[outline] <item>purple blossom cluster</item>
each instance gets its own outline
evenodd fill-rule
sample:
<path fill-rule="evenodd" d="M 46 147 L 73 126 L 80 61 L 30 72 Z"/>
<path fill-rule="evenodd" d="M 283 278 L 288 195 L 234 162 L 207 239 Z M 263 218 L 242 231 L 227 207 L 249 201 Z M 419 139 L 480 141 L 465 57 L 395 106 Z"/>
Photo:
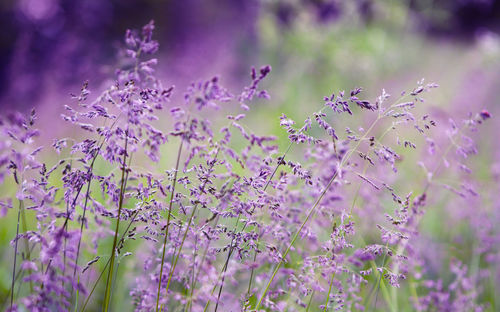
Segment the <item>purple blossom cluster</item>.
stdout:
<path fill-rule="evenodd" d="M 250 311 L 361 311 L 379 308 L 398 312 L 398 288 L 410 287 L 414 309 L 421 311 L 481 311 L 488 306 L 482 300 L 487 292 L 479 281 L 500 263 L 497 250 L 499 236 L 487 211 L 476 213 L 467 210 L 446 220 L 453 225 L 470 222 L 475 240 L 470 267 L 457 257 L 440 260 L 449 266 L 450 280 L 436 274 L 421 232 L 421 221 L 443 196 L 451 206 L 470 205 L 480 197 L 467 161 L 478 152 L 473 137 L 480 125 L 492 116 L 485 110 L 468 116 L 462 123 L 451 121 L 448 126 L 422 111 L 425 94 L 438 86 L 422 81 L 395 100 L 385 91 L 373 101 L 365 100 L 361 88 L 333 93 L 301 125 L 283 114 L 279 120 L 289 139 L 286 149 L 280 150 L 276 137 L 261 134 L 244 123 L 254 100 L 271 98 L 261 86 L 272 70 L 269 66 L 251 70 L 249 86 L 234 95 L 216 77 L 191 84 L 185 92 L 184 103 L 169 103 L 174 89 L 155 77 L 157 43 L 153 38 L 154 22 L 150 22 L 139 31 L 127 31 L 125 38 L 127 60 L 111 86 L 93 99 L 86 82 L 61 117 L 77 135 L 54 140 L 51 148 L 39 146 L 35 110 L 27 116 L 12 113 L 1 120 L 0 179 L 15 195 L 0 201 L 1 216 L 17 214 L 17 232 L 12 234 L 12 283 L 2 306 L 9 311 L 55 311 L 118 310 L 120 291 L 126 291 L 127 305 L 137 311 Z M 364 115 L 369 124 L 360 124 L 356 115 Z M 218 118 L 222 110 L 232 112 L 223 119 Z M 415 157 L 419 167 L 410 160 Z"/>

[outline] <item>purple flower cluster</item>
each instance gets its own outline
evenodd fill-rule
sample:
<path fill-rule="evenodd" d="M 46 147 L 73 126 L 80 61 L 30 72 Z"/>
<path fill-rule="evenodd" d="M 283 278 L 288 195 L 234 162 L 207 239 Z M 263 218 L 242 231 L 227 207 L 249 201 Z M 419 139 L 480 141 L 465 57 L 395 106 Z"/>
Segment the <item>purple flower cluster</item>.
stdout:
<path fill-rule="evenodd" d="M 251 70 L 249 85 L 235 95 L 223 86 L 218 77 L 193 83 L 186 91 L 183 104 L 168 104 L 169 112 L 162 113 L 174 90 L 155 77 L 157 42 L 152 38 L 154 25 L 152 21 L 139 32 L 127 31 L 124 67 L 116 72 L 116 82 L 92 100 L 87 82 L 62 117 L 75 132 L 75 137 L 55 139 L 50 150 L 38 146 L 35 111 L 26 117 L 16 113 L 1 119 L 0 179 L 15 187 L 15 196 L 0 201 L 1 216 L 17 212 L 17 233 L 13 236 L 12 283 L 3 307 L 11 311 L 59 311 L 95 309 L 118 310 L 117 291 L 126 291 L 136 311 L 170 311 L 182 306 L 184 311 L 283 311 L 324 310 L 361 311 L 383 304 L 387 310 L 398 311 L 397 288 L 410 287 L 414 293 L 412 301 L 415 310 L 480 311 L 483 289 L 476 286 L 489 267 L 482 263 L 500 264 L 495 252 L 499 238 L 487 213 L 467 215 L 448 222 L 473 222 L 476 264 L 471 271 L 460 259 L 449 259 L 451 282 L 435 276 L 422 244 L 421 221 L 440 198 L 454 193 L 453 204 L 476 200 L 480 192 L 475 191 L 467 161 L 478 150 L 471 135 L 491 115 L 487 110 L 470 116 L 461 124 L 451 122 L 446 132 L 431 116 L 422 113 L 423 95 L 438 86 L 423 81 L 394 101 L 385 90 L 374 102 L 363 99 L 361 87 L 328 96 L 300 127 L 283 113 L 279 122 L 289 135 L 288 147 L 281 152 L 276 138 L 251 130 L 244 119 L 254 99 L 269 99 L 268 93 L 260 87 L 271 71 L 270 65 Z M 424 171 L 420 176 L 407 177 L 408 164 Z M 417 151 L 427 143 L 429 155 L 419 155 Z M 360 124 L 356 116 L 363 113 L 369 125 Z M 413 166 L 411 158 L 421 156 L 420 167 Z M 224 119 L 218 118 L 221 111 L 231 111 Z M 58 158 L 41 157 L 47 153 Z"/>

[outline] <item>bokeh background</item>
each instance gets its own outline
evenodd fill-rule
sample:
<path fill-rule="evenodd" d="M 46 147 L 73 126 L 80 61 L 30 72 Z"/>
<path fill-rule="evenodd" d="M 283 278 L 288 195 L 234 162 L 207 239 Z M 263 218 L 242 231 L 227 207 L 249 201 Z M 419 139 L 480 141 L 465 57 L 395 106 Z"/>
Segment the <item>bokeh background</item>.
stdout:
<path fill-rule="evenodd" d="M 441 86 L 428 105 L 437 111 L 445 111 L 458 118 L 485 108 L 496 116 L 500 75 L 500 1 L 490 0 L 356 0 L 352 1 L 324 0 L 192 0 L 176 1 L 154 0 L 3 0 L 0 5 L 0 107 L 4 113 L 10 110 L 28 111 L 37 106 L 41 124 L 50 124 L 43 134 L 50 137 L 61 130 L 56 122 L 64 105 L 70 103 L 71 94 L 77 94 L 84 81 L 88 81 L 94 96 L 113 82 L 115 70 L 121 66 L 119 53 L 126 28 L 138 29 L 152 19 L 156 22 L 155 38 L 160 44 L 158 75 L 168 85 L 176 85 L 173 106 L 181 101 L 185 88 L 192 82 L 218 75 L 230 90 L 239 90 L 248 83 L 250 67 L 270 64 L 274 70 L 265 85 L 273 99 L 256 105 L 249 116 L 263 130 L 284 137 L 277 121 L 282 112 L 299 121 L 320 106 L 322 97 L 334 91 L 362 87 L 372 99 L 384 88 L 393 95 L 414 86 L 422 77 Z M 500 146 L 492 136 L 483 136 L 490 154 L 488 159 L 495 159 Z"/>
<path fill-rule="evenodd" d="M 217 74 L 236 85 L 246 76 L 250 65 L 269 64 L 275 68 L 271 91 L 283 97 L 275 99 L 272 105 L 304 106 L 304 101 L 328 92 L 333 88 L 344 88 L 359 85 L 377 92 L 380 86 L 391 88 L 423 77 L 440 82 L 448 99 L 454 96 L 469 102 L 458 90 L 474 90 L 473 98 L 477 101 L 492 90 L 497 79 L 500 19 L 500 2 L 492 0 L 416 0 L 400 1 L 264 0 L 260 1 L 210 0 L 163 1 L 159 0 L 3 0 L 0 5 L 0 103 L 4 109 L 28 109 L 37 105 L 57 106 L 85 80 L 89 80 L 92 88 L 98 88 L 107 78 L 112 78 L 114 69 L 118 67 L 117 54 L 126 28 L 139 28 L 153 18 L 157 24 L 156 37 L 161 43 L 161 74 L 168 81 L 181 87 L 191 81 Z"/>
<path fill-rule="evenodd" d="M 500 89 L 500 1 L 488 0 L 358 0 L 348 1 L 316 0 L 189 0 L 177 1 L 155 0 L 1 0 L 0 8 L 0 115 L 12 110 L 27 111 L 36 106 L 40 118 L 39 127 L 45 130 L 44 135 L 52 137 L 65 126 L 58 122 L 63 106 L 71 101 L 70 93 L 78 93 L 83 82 L 88 80 L 94 95 L 111 83 L 116 69 L 120 67 L 119 51 L 123 44 L 123 34 L 127 28 L 139 28 L 153 18 L 156 24 L 155 37 L 160 43 L 158 75 L 168 84 L 175 84 L 177 92 L 172 102 L 181 101 L 184 88 L 192 81 L 219 75 L 225 85 L 236 90 L 247 84 L 249 67 L 270 64 L 274 70 L 265 84 L 272 100 L 256 103 L 247 120 L 248 126 L 285 139 L 286 134 L 279 126 L 279 116 L 284 113 L 298 121 L 321 106 L 323 96 L 335 91 L 359 86 L 365 89 L 367 97 L 375 98 L 384 87 L 391 95 L 412 87 L 422 78 L 438 83 L 441 87 L 432 93 L 428 105 L 435 115 L 446 114 L 457 118 L 485 109 L 495 117 L 500 115 L 498 93 Z M 481 151 L 478 179 L 485 185 L 497 179 L 500 172 L 500 145 L 496 137 L 500 124 L 496 117 L 481 130 L 478 140 Z M 431 212 L 424 225 L 432 237 L 446 237 L 446 230 L 439 226 L 441 216 Z M 0 245 L 6 249 L 15 231 L 4 219 L 0 228 Z M 10 267 L 2 264 L 0 289 L 3 295 L 10 286 L 8 276 Z M 10 263 L 10 254 L 6 254 L 1 263 Z M 494 302 L 495 289 L 487 294 Z"/>

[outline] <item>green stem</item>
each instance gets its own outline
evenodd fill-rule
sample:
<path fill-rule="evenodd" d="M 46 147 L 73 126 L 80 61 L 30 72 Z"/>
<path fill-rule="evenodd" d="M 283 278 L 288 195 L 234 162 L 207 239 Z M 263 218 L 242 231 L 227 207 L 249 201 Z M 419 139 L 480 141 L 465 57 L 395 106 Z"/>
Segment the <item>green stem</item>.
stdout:
<path fill-rule="evenodd" d="M 24 205 L 24 201 L 21 201 L 21 216 L 22 220 L 23 232 L 26 233 L 27 231 L 27 225 L 25 209 Z M 29 262 L 31 259 L 31 254 L 29 246 L 29 243 L 27 239 L 24 239 L 24 244 L 26 256 L 26 258 Z M 30 291 L 33 292 L 33 284 L 31 280 L 30 281 L 29 283 L 30 287 Z M 29 269 L 27 274 L 31 274 L 31 269 Z"/>
<path fill-rule="evenodd" d="M 19 233 L 20 217 L 21 215 L 22 201 L 19 201 L 19 207 L 17 221 L 17 227 L 15 241 L 15 247 L 14 252 L 15 250 L 14 258 L 11 287 L 10 302 L 10 309 L 11 311 L 13 307 L 14 293 L 14 288 L 16 273 L 15 275 L 16 269 L 17 257 L 18 243 L 19 237 L 18 239 Z"/>
<path fill-rule="evenodd" d="M 309 300 L 307 305 L 306 310 L 305 312 L 308 312 L 312 303 L 315 292 L 314 289 L 311 294 L 311 296 Z"/>
<path fill-rule="evenodd" d="M 128 141 L 128 131 L 126 131 L 125 136 L 125 146 L 122 165 L 122 171 L 120 193 L 117 218 L 114 236 L 112 250 L 111 248 L 110 263 L 108 274 L 104 299 L 104 306 L 103 311 L 106 312 L 108 311 L 111 294 L 111 288 L 113 277 L 113 272 L 116 252 L 117 240 L 122 209 L 123 205 L 125 181 L 125 174 L 127 170 L 126 166 L 126 162 Z"/>
<path fill-rule="evenodd" d="M 201 267 L 204 262 L 205 259 L 208 252 L 209 245 L 210 241 L 207 244 L 203 253 L 203 255 L 200 262 L 200 267 L 195 275 L 191 288 L 191 293 L 189 297 L 189 303 L 188 301 L 189 306 L 189 310 L 191 310 L 192 306 L 192 302 L 193 298 L 194 290 L 196 288 L 196 284 L 198 279 L 198 277 L 201 271 L 202 267 Z M 220 216 L 219 213 L 216 217 L 215 221 L 214 219 L 214 224 L 217 225 Z M 195 268 L 194 266 L 193 271 Z"/>
<path fill-rule="evenodd" d="M 258 310 L 262 304 L 263 300 L 269 289 L 271 284 L 280 268 L 305 225 L 315 212 L 319 204 L 334 181 L 337 177 L 339 172 L 357 149 L 361 143 L 373 129 L 376 124 L 382 117 L 378 116 L 371 125 L 362 137 L 358 141 L 354 148 L 349 151 L 346 156 L 341 162 L 338 169 L 334 174 L 312 207 L 307 214 L 305 219 L 302 223 L 298 230 L 293 237 L 286 250 L 283 254 L 282 258 L 276 267 L 261 296 L 255 309 Z"/>
<path fill-rule="evenodd" d="M 216 283 L 212 289 L 210 296 L 212 296 L 216 289 L 219 280 L 225 273 L 226 272 L 230 257 L 232 254 L 232 250 L 234 249 L 230 248 L 233 246 L 233 240 L 231 240 L 230 247 L 228 254 L 229 255 L 226 259 L 222 269 L 218 276 L 217 280 L 216 278 Z M 208 308 L 211 301 L 208 299 L 204 309 L 204 312 L 207 311 Z M 241 214 L 239 214 L 237 218 L 235 228 L 237 228 L 240 218 Z"/>
<path fill-rule="evenodd" d="M 91 291 L 85 300 L 81 310 L 79 311 L 83 312 L 85 309 L 87 305 L 99 282 L 107 268 L 110 263 L 111 258 L 110 260 L 109 258 L 108 260 L 100 274 L 93 286 Z M 127 234 L 132 224 L 140 211 L 140 209 L 138 209 L 132 217 L 127 227 L 121 236 L 121 238 L 118 243 L 119 244 L 120 244 L 124 241 Z"/>
<path fill-rule="evenodd" d="M 324 310 L 322 311 L 326 312 L 328 307 L 329 299 L 330 301 L 330 296 L 335 275 L 335 273 L 332 273 L 331 280 L 330 279 L 329 289 L 327 294 L 326 299 L 324 306 Z"/>
<path fill-rule="evenodd" d="M 171 218 L 172 207 L 173 203 L 173 199 L 175 191 L 178 170 L 181 156 L 183 144 L 183 140 L 181 137 L 181 140 L 178 151 L 177 156 L 176 165 L 174 174 L 174 178 L 172 184 L 171 196 L 170 196 L 168 213 L 163 245 L 162 256 L 158 286 L 157 293 L 156 308 L 156 312 L 160 311 L 159 310 L 159 302 L 161 286 L 163 271 L 165 256 L 166 247 L 167 239 L 169 231 L 169 227 Z"/>
<path fill-rule="evenodd" d="M 222 276 L 221 285 L 219 289 L 218 295 L 215 307 L 214 312 L 217 312 L 223 287 L 224 286 L 225 278 L 228 266 L 229 260 L 234 250 L 234 248 L 232 244 L 231 243 L 231 248 L 226 259 L 226 261 L 223 268 L 223 272 Z"/>
<path fill-rule="evenodd" d="M 83 235 L 83 229 L 85 221 L 85 217 L 88 200 L 90 194 L 90 190 L 92 178 L 92 176 L 90 176 L 88 181 L 85 199 L 81 224 L 80 229 L 80 235 L 77 246 L 77 250 L 73 275 L 73 281 L 75 278 L 78 265 L 78 261 L 80 252 L 82 235 Z M 96 158 L 94 158 L 89 169 L 88 175 L 92 175 L 93 168 L 94 162 Z M 72 286 L 70 298 L 72 298 L 74 289 Z M 78 298 L 76 298 L 75 306 L 76 305 L 78 304 Z M 78 280 L 79 282 L 79 277 Z"/>
<path fill-rule="evenodd" d="M 194 206 L 189 218 L 188 223 L 184 232 L 182 240 L 178 251 L 171 268 L 168 279 L 165 292 L 168 297 L 168 292 L 171 281 L 179 258 L 189 230 L 191 226 L 193 219 L 198 207 L 199 203 L 198 201 Z M 217 160 L 220 149 L 217 146 L 217 150 L 213 160 L 210 164 L 210 168 L 209 168 L 208 172 L 212 172 Z M 208 177 L 207 177 L 200 188 L 201 193 L 204 193 L 206 185 L 208 182 Z"/>
<path fill-rule="evenodd" d="M 64 276 L 66 275 L 66 271 L 67 253 L 67 238 L 65 235 L 64 239 L 63 266 L 63 270 L 62 275 Z M 66 202 L 66 216 L 70 215 L 69 214 L 69 204 L 70 203 Z M 66 287 L 65 286 L 65 280 L 62 280 L 62 288 Z M 68 231 L 68 225 L 67 223 L 63 231 Z M 71 159 L 69 164 L 70 166 L 70 168 L 73 164 L 73 160 Z"/>
<path fill-rule="evenodd" d="M 216 283 L 212 289 L 212 290 L 210 295 L 212 296 L 215 291 L 217 287 L 217 283 L 218 281 L 224 273 L 226 271 L 223 271 L 227 268 L 227 264 L 228 258 L 226 258 L 226 261 L 223 267 L 223 269 L 219 274 L 217 278 Z M 207 311 L 211 301 L 208 299 L 203 311 L 204 312 L 206 312 Z"/>
<path fill-rule="evenodd" d="M 185 230 L 183 236 L 180 246 L 171 268 L 168 279 L 165 292 L 168 296 L 168 292 L 171 281 L 172 278 L 181 252 L 189 230 L 195 213 L 197 209 L 197 205 L 196 204 L 193 208 L 193 209 L 189 218 L 189 220 Z"/>
<path fill-rule="evenodd" d="M 375 291 L 375 300 L 374 304 L 372 308 L 375 309 L 377 304 L 379 290 L 382 289 L 382 293 L 384 297 L 385 302 L 389 305 L 391 311 L 395 311 L 390 300 L 390 297 L 386 286 L 382 278 L 383 276 L 383 272 L 378 272 L 377 267 L 374 261 L 371 261 L 372 270 L 377 272 L 379 273 L 379 277 L 377 283 L 377 287 Z M 382 262 L 382 270 L 385 266 L 385 263 L 387 252 L 384 255 Z"/>
<path fill-rule="evenodd" d="M 192 263 L 193 266 L 191 270 L 191 282 L 188 290 L 187 291 L 188 302 L 186 304 L 183 311 L 187 312 L 189 311 L 189 307 L 191 303 L 192 295 L 192 291 L 194 284 L 195 274 L 197 250 L 198 241 L 198 237 L 196 235 L 195 240 L 195 242 L 193 250 L 193 254 Z"/>
<path fill-rule="evenodd" d="M 263 189 L 264 193 L 266 191 L 268 186 L 279 168 L 284 161 L 284 160 L 286 156 L 290 150 L 293 144 L 291 141 L 286 150 L 283 154 L 279 162 L 275 168 L 273 172 Z M 252 283 L 253 281 L 255 268 L 252 265 L 249 282 L 247 290 L 247 297 L 249 297 L 251 291 Z M 256 262 L 257 254 L 257 250 L 254 250 L 253 264 L 254 263 Z M 242 230 L 246 227 L 247 221 L 245 225 L 245 226 Z"/>

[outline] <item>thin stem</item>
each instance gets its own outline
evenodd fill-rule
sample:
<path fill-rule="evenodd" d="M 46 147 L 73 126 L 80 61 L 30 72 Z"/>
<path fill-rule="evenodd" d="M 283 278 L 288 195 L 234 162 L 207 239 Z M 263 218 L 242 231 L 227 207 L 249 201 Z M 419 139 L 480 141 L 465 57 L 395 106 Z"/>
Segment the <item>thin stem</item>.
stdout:
<path fill-rule="evenodd" d="M 391 311 L 394 311 L 391 301 L 388 300 L 388 294 L 386 293 L 387 291 L 385 288 L 385 284 L 382 284 L 383 283 L 382 280 L 383 272 L 379 272 L 379 277 L 377 282 L 377 286 L 375 294 L 375 301 L 373 306 L 372 307 L 372 312 L 376 307 L 378 298 L 378 294 L 381 287 L 383 285 L 384 291 L 384 297 L 386 298 L 386 302 L 390 305 Z M 386 267 L 385 266 L 385 262 L 387 254 L 387 252 L 385 252 L 382 261 L 382 268 Z M 375 271 L 376 269 L 376 267 L 373 262 L 371 266 L 375 266 Z"/>
<path fill-rule="evenodd" d="M 274 270 L 272 275 L 265 288 L 255 309 L 258 310 L 262 304 L 263 300 L 269 289 L 271 284 L 280 268 L 305 225 L 315 212 L 319 204 L 334 181 L 337 177 L 343 166 L 350 158 L 353 154 L 359 147 L 361 143 L 367 136 L 372 130 L 376 124 L 382 117 L 378 116 L 371 125 L 362 137 L 357 143 L 355 147 L 348 152 L 346 156 L 341 162 L 341 163 L 328 183 L 321 193 L 308 213 L 305 219 L 302 223 L 298 230 L 293 237 L 282 257 L 280 261 Z"/>
<path fill-rule="evenodd" d="M 200 267 L 197 272 L 195 276 L 194 281 L 191 288 L 191 294 L 189 299 L 190 305 L 190 311 L 192 307 L 192 299 L 195 287 L 200 273 L 202 268 L 202 264 L 203 264 L 205 259 L 208 252 L 209 245 L 210 241 L 208 242 L 206 246 L 202 257 L 200 263 Z M 220 216 L 218 213 L 215 220 L 214 219 L 214 224 L 217 225 L 219 220 Z"/>
<path fill-rule="evenodd" d="M 192 290 L 194 283 L 195 276 L 196 260 L 197 252 L 198 238 L 199 237 L 195 236 L 195 241 L 194 245 L 193 252 L 192 264 L 193 266 L 191 270 L 191 281 L 188 291 L 187 289 L 188 302 L 186 303 L 184 311 L 186 312 L 189 311 L 189 307 L 191 302 Z"/>
<path fill-rule="evenodd" d="M 189 230 L 195 213 L 197 209 L 197 205 L 195 205 L 190 215 L 188 223 L 184 232 L 183 237 L 176 256 L 175 255 L 174 261 L 171 268 L 168 279 L 165 292 L 168 296 L 168 292 L 172 277 L 176 267 L 181 252 Z"/>
<path fill-rule="evenodd" d="M 210 296 L 212 296 L 215 291 L 217 287 L 217 284 L 219 280 L 225 273 L 226 272 L 229 260 L 232 254 L 233 249 L 231 248 L 233 245 L 234 237 L 232 241 L 231 239 L 230 248 L 228 254 L 229 255 L 226 259 L 222 269 L 218 276 L 216 280 L 216 283 L 212 289 Z M 208 299 L 204 309 L 204 312 L 207 311 L 209 305 L 211 301 Z M 236 221 L 235 228 L 236 229 L 239 223 L 239 222 L 241 215 L 242 214 L 239 214 Z"/>
<path fill-rule="evenodd" d="M 14 297 L 14 291 L 15 278 L 16 274 L 15 273 L 16 271 L 17 255 L 19 235 L 19 230 L 20 220 L 22 205 L 22 201 L 19 201 L 19 207 L 17 221 L 17 225 L 15 241 L 15 250 L 13 267 L 11 288 L 12 290 L 10 296 L 10 310 L 12 310 Z"/>
<path fill-rule="evenodd" d="M 111 259 L 108 259 L 108 260 L 106 264 L 94 284 L 91 291 L 87 297 L 82 307 L 81 311 L 83 312 L 98 284 L 98 283 L 104 274 L 105 271 L 109 264 Z M 135 220 L 140 211 L 140 209 L 138 209 L 132 217 L 127 227 L 121 236 L 121 238 L 118 243 L 118 244 L 122 244 L 132 224 Z"/>
<path fill-rule="evenodd" d="M 104 311 L 107 312 L 109 308 L 109 305 L 113 273 L 117 242 L 121 213 L 123 205 L 125 180 L 125 174 L 127 170 L 127 166 L 126 162 L 128 142 L 128 131 L 125 132 L 125 145 L 122 166 L 122 171 L 120 193 L 118 209 L 117 218 L 113 243 L 110 256 L 111 258 L 106 286 L 104 302 Z"/>
<path fill-rule="evenodd" d="M 97 158 L 106 140 L 103 137 L 103 139 L 100 143 L 92 159 L 91 165 L 90 167 L 93 167 L 93 165 Z M 71 208 L 75 208 L 77 200 L 84 186 L 84 184 L 82 184 L 78 189 L 77 193 L 71 205 Z M 61 228 L 62 230 L 67 228 L 67 225 L 70 218 L 70 215 L 67 209 L 67 212 L 65 220 L 63 225 Z M 121 115 L 121 113 L 112 124 L 110 127 L 111 130 L 114 127 L 118 120 Z M 89 167 L 89 169 L 88 174 L 92 176 L 92 172 Z"/>
<path fill-rule="evenodd" d="M 68 224 L 70 217 L 68 210 L 67 211 L 64 223 L 63 224 L 59 230 L 59 232 L 63 232 L 67 231 Z M 80 193 L 83 188 L 84 185 L 82 184 L 79 188 L 72 203 L 72 207 L 75 207 L 77 199 L 78 199 Z M 46 269 L 46 271 L 47 273 L 52 263 L 52 259 L 50 259 Z M 43 289 L 44 285 L 42 282 L 41 288 Z M 43 270 L 43 262 L 42 264 L 42 272 Z M 98 155 L 94 156 L 97 157 L 97 156 Z"/>
<path fill-rule="evenodd" d="M 3 308 L 6 303 L 10 301 L 6 299 L 9 298 L 10 298 L 11 294 L 13 291 L 12 287 L 7 293 L 5 297 L 6 301 L 5 299 L 0 306 L 0 309 Z M 21 276 L 22 277 L 24 275 L 24 271 L 22 270 L 18 270 L 18 271 L 15 275 L 15 277 L 14 281 L 17 282 Z M 33 251 L 33 246 L 32 249 Z"/>
<path fill-rule="evenodd" d="M 77 250 L 73 275 L 73 280 L 75 279 L 77 267 L 78 267 L 78 261 L 80 252 L 82 235 L 83 235 L 83 229 L 85 222 L 85 217 L 88 200 L 89 197 L 92 178 L 92 170 L 94 162 L 94 160 L 91 165 L 89 170 L 89 174 L 86 193 L 85 198 L 81 223 L 80 230 L 80 236 L 78 241 Z M 74 289 L 74 287 L 72 287 L 70 298 L 72 298 Z"/>
<path fill-rule="evenodd" d="M 90 185 L 92 177 L 94 164 L 106 140 L 103 138 L 98 147 L 92 159 L 91 164 L 87 172 L 89 176 L 89 180 L 88 185 L 84 208 L 84 213 L 82 221 L 82 226 L 80 231 L 80 235 L 77 254 L 73 276 L 73 281 L 75 276 L 80 248 L 81 237 L 83 228 L 83 224 L 85 217 L 85 212 L 87 204 L 89 193 Z M 68 222 L 70 218 L 69 203 L 67 203 L 66 208 L 66 217 L 63 225 L 60 229 L 67 232 Z M 74 209 L 76 205 L 77 200 L 84 186 L 83 183 L 78 189 L 77 193 L 71 205 L 71 208 Z M 64 266 L 63 275 L 66 267 L 66 243 L 67 239 L 65 234 L 64 241 L 65 246 L 64 249 Z M 111 130 L 116 123 L 118 118 L 111 124 Z M 72 286 L 70 298 L 73 296 L 74 289 Z M 63 282 L 63 288 L 64 286 L 64 280 Z M 73 159 L 71 159 L 72 164 Z"/>
<path fill-rule="evenodd" d="M 83 229 L 85 222 L 85 218 L 87 205 L 90 192 L 91 183 L 92 179 L 90 176 L 88 181 L 85 199 L 83 210 L 82 219 L 80 229 L 80 235 L 78 243 L 76 257 L 74 270 L 73 274 L 73 278 L 75 277 L 78 261 L 81 245 L 81 240 L 83 233 Z"/>
<path fill-rule="evenodd" d="M 290 150 L 293 144 L 291 141 L 286 150 L 282 156 L 274 170 L 263 189 L 264 193 L 266 191 L 268 186 L 279 168 L 284 161 L 284 160 L 286 156 Z M 255 268 L 252 265 L 249 282 L 247 290 L 247 298 L 250 294 L 252 285 L 252 280 L 253 282 Z M 254 250 L 253 264 L 254 262 L 255 264 L 257 257 L 257 250 Z M 248 221 L 247 221 L 244 228 L 243 229 L 245 228 Z"/>
<path fill-rule="evenodd" d="M 21 201 L 21 217 L 22 221 L 23 231 L 25 234 L 27 231 L 27 226 L 26 215 L 24 207 L 24 201 Z M 27 239 L 24 239 L 24 243 L 26 256 L 26 258 L 29 262 L 31 259 L 31 254 L 29 246 L 29 243 Z M 30 280 L 29 284 L 31 293 L 33 292 L 33 282 Z M 31 274 L 31 269 L 29 269 L 27 274 Z"/>
<path fill-rule="evenodd" d="M 307 305 L 306 310 L 305 312 L 308 312 L 312 303 L 315 292 L 314 289 L 311 294 L 311 296 L 309 300 Z"/>
<path fill-rule="evenodd" d="M 279 168 L 284 162 L 284 160 L 286 156 L 290 150 L 293 144 L 293 142 L 290 142 L 287 148 L 283 154 L 280 160 L 276 166 L 274 170 L 266 183 L 263 189 L 264 193 L 266 191 L 268 187 L 274 176 Z"/>
<path fill-rule="evenodd" d="M 249 296 L 251 291 L 252 282 L 254 275 L 254 268 L 253 265 L 251 270 L 250 277 L 250 278 L 247 290 L 247 296 Z M 254 264 L 256 261 L 257 257 L 257 253 L 258 252 L 254 251 L 253 262 Z"/>
<path fill-rule="evenodd" d="M 15 241 L 15 249 L 13 269 L 12 275 L 12 279 L 11 288 L 12 288 L 10 304 L 10 309 L 12 310 L 14 295 L 14 288 L 16 277 L 15 275 L 18 249 L 19 233 L 20 220 L 22 216 L 23 226 L 23 230 L 26 234 L 27 229 L 26 224 L 26 219 L 24 209 L 24 201 L 19 199 L 19 206 L 17 222 Z M 25 247 L 27 259 L 30 260 L 30 255 L 29 244 L 27 240 L 25 240 Z M 30 289 L 32 293 L 33 291 L 32 282 L 30 280 Z M 21 174 L 21 184 L 24 180 L 24 174 Z M 17 184 L 19 185 L 17 179 L 15 179 Z M 31 272 L 31 270 L 28 271 Z"/>
<path fill-rule="evenodd" d="M 67 236 L 65 235 L 64 239 L 64 243 L 63 262 L 63 276 L 67 275 L 66 274 L 66 267 L 67 249 Z M 69 213 L 69 204 L 70 203 L 66 202 L 66 214 L 68 217 Z M 62 283 L 62 287 L 63 289 L 65 285 L 65 281 L 63 278 Z M 70 167 L 72 166 L 73 162 L 72 158 L 70 161 Z M 66 225 L 65 230 L 67 233 L 68 228 L 67 224 Z"/>
<path fill-rule="evenodd" d="M 221 272 L 222 276 L 222 280 L 218 295 L 215 311 L 217 311 L 218 303 L 220 301 L 220 297 L 222 292 L 223 284 L 224 286 L 225 273 L 226 273 L 229 261 L 233 253 L 235 247 L 233 243 L 234 241 L 234 236 L 230 244 L 230 250 L 228 251 L 228 255 L 226 259 L 225 263 Z M 281 165 L 283 164 L 286 156 L 290 150 L 294 142 L 290 142 L 290 143 L 275 167 L 272 173 L 266 183 L 262 191 L 265 192 L 270 184 L 271 181 Z M 249 295 L 254 274 L 254 269 L 252 266 L 251 273 L 249 283 L 247 291 L 247 296 Z M 248 224 L 250 220 L 247 220 L 242 228 L 240 232 L 244 230 Z M 241 213 L 239 215 L 233 232 L 235 231 L 238 224 Z M 254 262 L 256 261 L 257 253 L 254 249 Z M 210 302 L 210 299 L 207 303 L 207 306 Z"/>
<path fill-rule="evenodd" d="M 328 307 L 329 299 L 330 301 L 330 296 L 335 275 L 335 273 L 332 273 L 331 280 L 330 279 L 329 289 L 327 294 L 326 299 L 324 306 L 324 310 L 322 311 L 326 312 Z"/>
<path fill-rule="evenodd" d="M 172 184 L 171 196 L 170 196 L 168 213 L 167 220 L 166 228 L 164 238 L 162 254 L 162 259 L 160 268 L 160 272 L 157 293 L 156 308 L 156 312 L 158 312 L 159 306 L 159 302 L 161 286 L 165 256 L 166 247 L 167 239 L 169 231 L 169 227 L 171 218 L 172 207 L 175 190 L 179 165 L 182 151 L 183 141 L 182 137 L 181 140 L 178 151 L 174 175 L 174 178 Z"/>
<path fill-rule="evenodd" d="M 171 281 L 180 255 L 187 236 L 187 234 L 191 226 L 192 221 L 197 210 L 199 203 L 198 201 L 193 208 L 190 216 L 185 230 L 183 236 L 180 246 L 171 268 L 168 279 L 165 292 L 168 297 L 168 292 Z M 216 163 L 220 149 L 217 146 L 217 150 L 215 155 L 213 161 L 210 162 L 210 166 L 207 172 L 211 173 Z M 206 185 L 209 180 L 207 176 L 200 188 L 200 192 L 204 194 Z"/>
<path fill-rule="evenodd" d="M 220 300 L 221 295 L 225 280 L 225 278 L 229 261 L 230 258 L 234 249 L 232 248 L 231 248 L 223 268 L 223 272 L 222 276 L 221 285 L 219 289 L 218 295 L 215 307 L 214 312 L 217 312 L 218 307 Z"/>
<path fill-rule="evenodd" d="M 9 288 L 9 289 L 4 299 L 5 299 L 0 306 L 0 311 L 7 303 L 11 302 L 8 300 L 10 297 L 12 292 L 14 291 L 13 288 Z M 24 270 L 20 269 L 19 269 L 15 275 L 14 285 L 24 274 Z M 32 245 L 30 249 L 30 254 L 34 250 L 36 245 Z M 17 293 L 19 293 L 20 287 L 18 287 L 18 289 Z M 43 270 L 43 263 L 42 265 L 42 272 Z"/>

